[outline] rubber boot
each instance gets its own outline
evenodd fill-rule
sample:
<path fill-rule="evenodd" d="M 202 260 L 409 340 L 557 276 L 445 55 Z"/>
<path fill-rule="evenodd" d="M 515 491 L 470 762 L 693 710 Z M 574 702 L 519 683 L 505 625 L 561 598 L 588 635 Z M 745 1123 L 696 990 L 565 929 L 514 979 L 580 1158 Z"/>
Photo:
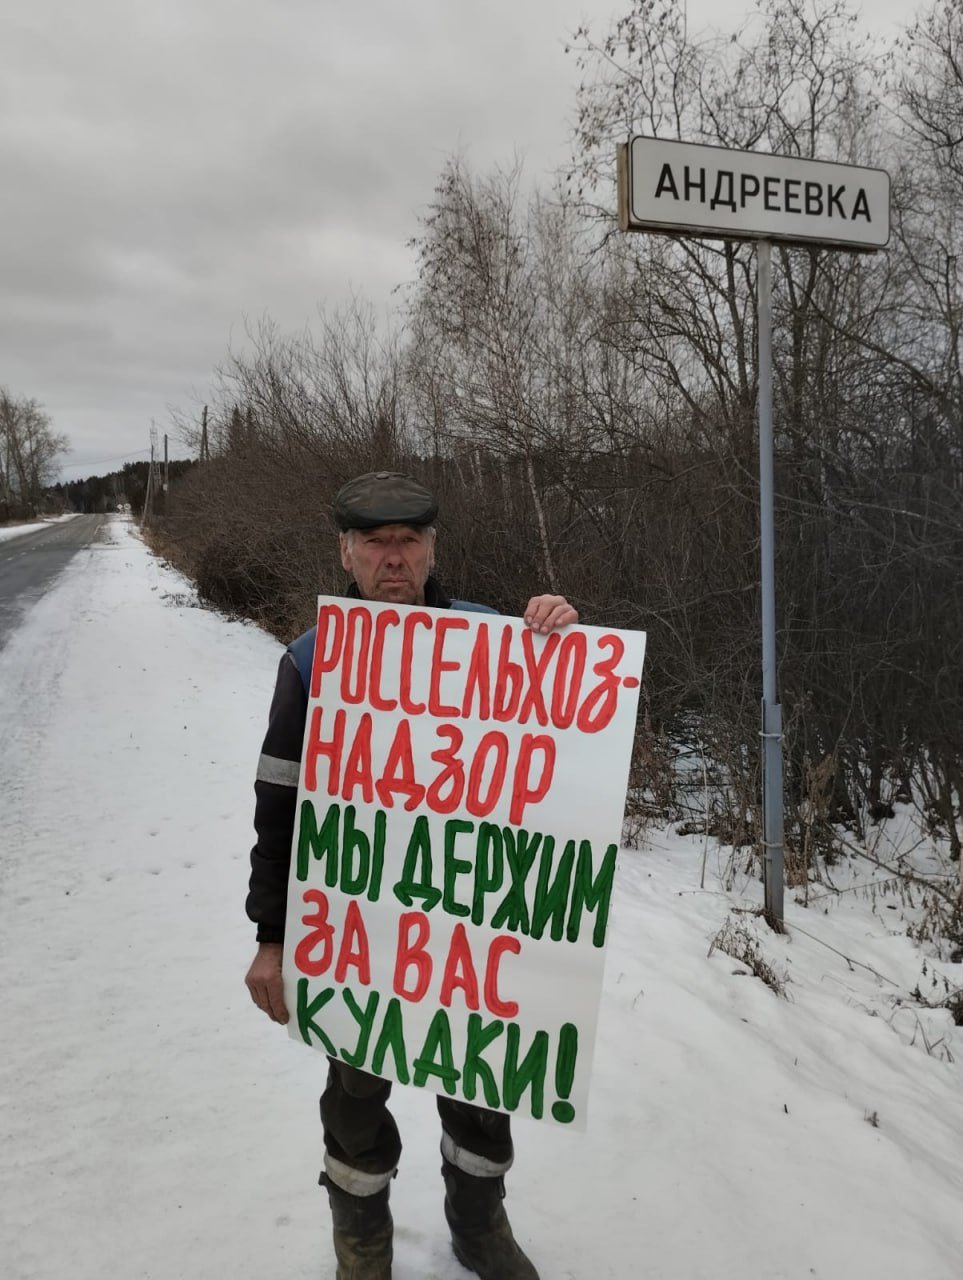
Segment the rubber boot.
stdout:
<path fill-rule="evenodd" d="M 466 1173 L 446 1160 L 441 1167 L 446 1191 L 445 1213 L 450 1229 L 454 1254 L 460 1263 L 483 1280 L 539 1280 L 536 1269 L 517 1244 L 502 1202 L 505 1194 L 503 1177 L 477 1177 Z"/>
<path fill-rule="evenodd" d="M 369 1196 L 354 1196 L 344 1191 L 326 1177 L 324 1181 L 327 1188 L 332 1215 L 334 1245 L 338 1266 L 335 1280 L 391 1280 L 393 1222 L 388 1205 L 389 1187 Z"/>

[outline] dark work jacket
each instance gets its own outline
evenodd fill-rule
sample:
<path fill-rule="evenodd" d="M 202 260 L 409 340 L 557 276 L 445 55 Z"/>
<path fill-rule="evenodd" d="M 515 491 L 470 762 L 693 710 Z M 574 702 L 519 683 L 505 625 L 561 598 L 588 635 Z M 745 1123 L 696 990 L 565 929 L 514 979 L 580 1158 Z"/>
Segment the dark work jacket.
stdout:
<path fill-rule="evenodd" d="M 246 907 L 249 918 L 256 923 L 258 942 L 282 942 L 284 935 L 287 891 L 297 805 L 297 794 L 308 701 L 307 693 L 316 626 L 291 643 L 281 658 L 255 783 L 255 827 L 257 839 L 251 853 L 251 872 Z M 425 604 L 429 607 L 488 613 L 496 612 L 486 606 L 449 598 L 432 577 L 425 584 Z M 354 582 L 345 593 L 350 598 L 361 598 Z"/>

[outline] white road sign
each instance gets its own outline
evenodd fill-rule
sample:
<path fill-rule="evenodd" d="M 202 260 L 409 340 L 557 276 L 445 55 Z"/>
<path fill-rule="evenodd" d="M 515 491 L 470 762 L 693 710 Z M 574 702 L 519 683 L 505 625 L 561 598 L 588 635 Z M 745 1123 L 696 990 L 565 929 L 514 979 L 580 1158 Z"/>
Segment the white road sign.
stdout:
<path fill-rule="evenodd" d="M 817 243 L 851 249 L 874 250 L 885 247 L 890 235 L 890 178 L 884 170 L 636 136 L 619 149 L 619 219 L 622 230 L 651 231 L 717 238 L 760 239 L 798 243 Z"/>

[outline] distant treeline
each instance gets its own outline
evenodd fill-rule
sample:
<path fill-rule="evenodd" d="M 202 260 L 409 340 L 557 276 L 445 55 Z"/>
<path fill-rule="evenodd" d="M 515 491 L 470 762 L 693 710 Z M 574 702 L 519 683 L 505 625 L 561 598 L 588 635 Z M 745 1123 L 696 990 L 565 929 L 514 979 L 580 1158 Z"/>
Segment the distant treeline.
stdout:
<path fill-rule="evenodd" d="M 53 492 L 63 497 L 66 509 L 81 513 L 97 513 L 114 512 L 128 507 L 138 516 L 143 515 L 150 465 L 148 461 L 126 463 L 121 470 L 54 485 Z M 171 484 L 188 473 L 194 464 L 191 460 L 177 460 L 168 463 Z M 165 498 L 163 490 L 159 485 L 153 499 L 156 511 L 163 514 Z M 155 463 L 155 483 L 163 468 Z"/>

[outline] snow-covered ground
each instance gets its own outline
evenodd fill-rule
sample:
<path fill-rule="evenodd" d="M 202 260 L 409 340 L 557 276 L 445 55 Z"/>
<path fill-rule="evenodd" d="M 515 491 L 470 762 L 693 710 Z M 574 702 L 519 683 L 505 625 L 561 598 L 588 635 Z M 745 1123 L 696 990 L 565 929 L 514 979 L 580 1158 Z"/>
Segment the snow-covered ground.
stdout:
<path fill-rule="evenodd" d="M 0 989 L 3 993 L 0 1273 L 6 1280 L 241 1280 L 334 1278 L 326 1205 L 316 1184 L 321 1155 L 316 1109 L 324 1062 L 253 1008 L 242 982 L 254 942 L 244 911 L 254 770 L 280 646 L 256 629 L 193 607 L 190 588 L 115 520 L 104 541 L 79 554 L 0 655 L 0 786 L 4 804 L 0 866 Z M 741 909 L 759 902 L 754 881 L 723 893 L 711 850 L 706 890 L 700 890 L 701 841 L 657 832 L 641 851 L 624 851 L 609 947 L 588 1127 L 583 1135 L 519 1120 L 508 1204 L 516 1231 L 547 1280 L 957 1280 L 963 1272 L 963 1029 L 908 999 L 917 984 L 926 995 L 936 974 L 960 987 L 963 966 L 932 961 L 902 934 L 901 910 L 858 890 L 798 906 L 787 893 L 788 937 L 776 938 Z M 396 1280 L 468 1280 L 446 1245 L 433 1098 L 396 1088 L 395 1108 L 407 1146 L 392 1198 L 396 1224 Z M 711 943 L 727 919 L 757 934 L 760 952 L 785 983 L 784 999 Z"/>
<path fill-rule="evenodd" d="M 38 530 L 49 524 L 57 523 L 75 518 L 74 513 L 51 517 L 44 517 L 37 520 L 25 523 L 9 524 L 0 525 L 0 543 L 7 541 Z"/>

